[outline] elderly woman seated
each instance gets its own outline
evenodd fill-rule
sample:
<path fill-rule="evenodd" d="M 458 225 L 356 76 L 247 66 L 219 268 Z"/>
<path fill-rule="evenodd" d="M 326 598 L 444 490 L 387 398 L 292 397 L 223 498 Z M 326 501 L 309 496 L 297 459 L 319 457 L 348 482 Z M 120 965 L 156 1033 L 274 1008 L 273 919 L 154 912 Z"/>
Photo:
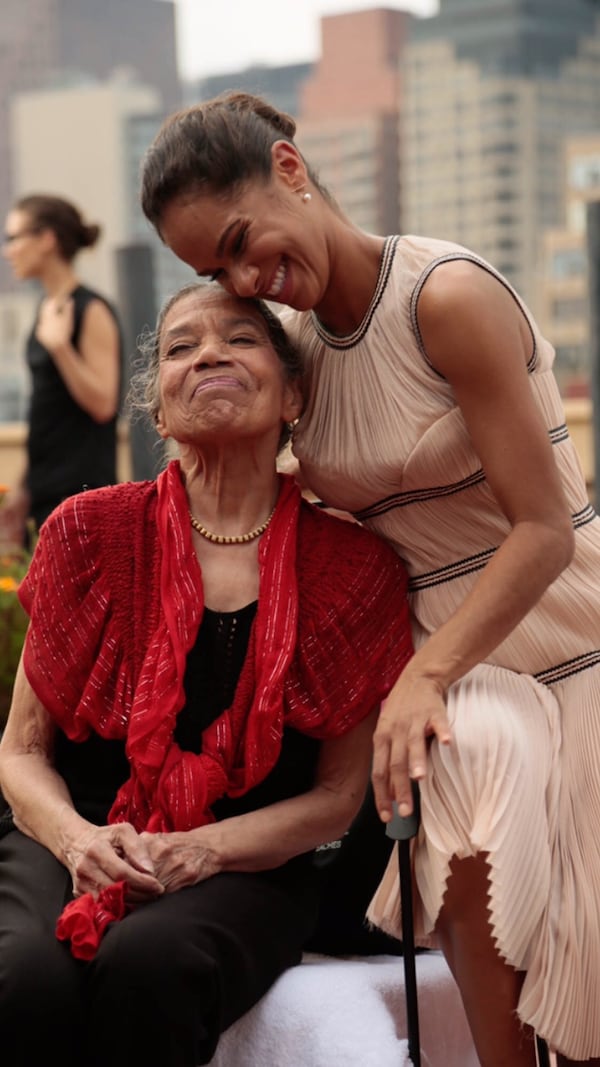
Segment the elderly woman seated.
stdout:
<path fill-rule="evenodd" d="M 162 436 L 177 443 L 179 455 L 153 482 L 125 484 L 75 495 L 58 507 L 44 524 L 32 564 L 19 592 L 31 620 L 0 755 L 0 785 L 11 807 L 0 843 L 0 1027 L 3 1058 L 12 1067 L 36 1067 L 56 1060 L 64 1067 L 194 1067 L 211 1059 L 222 1031 L 257 1002 L 284 970 L 298 962 L 315 929 L 320 894 L 315 848 L 342 836 L 366 793 L 376 709 L 411 654 L 404 569 L 393 551 L 361 527 L 331 516 L 302 499 L 293 477 L 277 473 L 276 456 L 301 408 L 300 365 L 277 319 L 260 302 L 238 300 L 209 284 L 180 290 L 161 313 L 147 368 L 146 406 Z"/>

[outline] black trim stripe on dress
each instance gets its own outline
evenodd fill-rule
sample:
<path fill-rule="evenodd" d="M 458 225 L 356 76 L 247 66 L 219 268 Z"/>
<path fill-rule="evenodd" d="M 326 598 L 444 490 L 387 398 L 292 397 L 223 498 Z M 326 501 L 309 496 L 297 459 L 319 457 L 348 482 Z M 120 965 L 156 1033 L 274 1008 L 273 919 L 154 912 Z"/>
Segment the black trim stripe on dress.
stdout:
<path fill-rule="evenodd" d="M 408 585 L 409 593 L 436 586 L 474 572 L 484 568 L 497 550 L 496 546 L 469 557 L 467 557 L 430 572 L 411 578 Z"/>
<path fill-rule="evenodd" d="M 373 296 L 366 313 L 358 327 L 350 335 L 338 336 L 327 331 L 318 318 L 315 312 L 311 310 L 311 317 L 314 328 L 318 336 L 331 348 L 341 350 L 350 349 L 362 340 L 369 327 L 375 312 L 382 298 L 390 275 L 399 236 L 395 235 L 385 238 L 382 252 L 377 280 Z"/>
<path fill-rule="evenodd" d="M 593 650 L 579 656 L 536 673 L 533 676 L 537 681 L 545 685 L 550 685 L 555 684 L 587 669 L 600 665 L 600 650 Z"/>
<path fill-rule="evenodd" d="M 497 546 L 482 551 L 474 555 L 458 560 L 432 571 L 415 576 L 410 579 L 408 587 L 409 593 L 415 592 L 436 586 L 482 569 L 497 550 Z M 573 528 L 577 530 L 591 521 L 597 516 L 594 509 L 590 503 L 580 511 L 571 515 Z"/>
<path fill-rule="evenodd" d="M 449 496 L 469 488 L 485 480 L 484 470 L 480 469 L 472 474 L 457 482 L 442 486 L 402 492 L 395 494 L 380 501 L 363 510 L 353 513 L 355 518 L 359 521 L 363 521 L 385 513 L 396 508 Z"/>
<path fill-rule="evenodd" d="M 589 504 L 581 510 L 573 515 L 572 516 L 573 526 L 575 530 L 587 524 L 596 518 L 596 514 L 595 510 L 591 504 Z"/>
<path fill-rule="evenodd" d="M 552 444 L 557 444 L 569 439 L 569 431 L 566 422 L 554 428 L 551 428 L 548 432 Z"/>
<path fill-rule="evenodd" d="M 502 284 L 513 298 L 524 316 L 533 341 L 533 351 L 526 365 L 528 374 L 533 371 L 537 363 L 537 344 L 535 335 L 528 311 L 517 293 L 505 278 L 489 263 L 467 250 L 458 250 L 439 257 L 430 262 L 418 279 L 411 295 L 410 306 L 410 313 L 411 323 L 420 352 L 434 373 L 445 381 L 445 377 L 432 365 L 427 353 L 418 324 L 417 315 L 417 303 L 423 287 L 434 269 L 441 264 L 458 260 L 465 260 L 473 263 L 485 270 Z"/>
<path fill-rule="evenodd" d="M 379 516 L 397 508 L 450 496 L 473 487 L 485 480 L 484 470 L 480 468 L 459 481 L 445 485 L 401 492 L 389 496 L 359 511 L 353 512 L 354 517 L 360 522 Z M 550 429 L 548 433 L 552 445 L 559 444 L 570 439 L 569 431 L 565 423 Z M 589 508 L 585 508 L 583 512 L 577 514 L 583 515 Z M 585 520 L 590 521 L 593 515 Z"/>

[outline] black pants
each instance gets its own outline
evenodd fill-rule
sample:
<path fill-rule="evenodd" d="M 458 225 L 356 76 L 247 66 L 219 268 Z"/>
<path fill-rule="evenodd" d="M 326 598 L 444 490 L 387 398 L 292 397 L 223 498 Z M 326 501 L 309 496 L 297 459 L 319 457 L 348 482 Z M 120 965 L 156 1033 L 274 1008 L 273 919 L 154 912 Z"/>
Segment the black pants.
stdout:
<path fill-rule="evenodd" d="M 93 962 L 75 961 L 66 945 L 55 938 L 56 919 L 71 895 L 71 880 L 65 868 L 45 849 L 15 829 L 0 841 L 0 1051 L 6 1067 L 34 1067 L 55 1062 L 67 1067 L 196 1067 L 211 1060 L 221 1032 L 258 1001 L 282 972 L 300 960 L 303 947 L 316 923 L 316 894 L 311 873 L 301 868 L 291 878 L 289 870 L 252 874 L 225 873 L 142 906 L 108 929 Z"/>
<path fill-rule="evenodd" d="M 307 950 L 334 955 L 402 955 L 402 942 L 380 930 L 368 927 L 365 920 L 365 913 L 385 871 L 394 843 L 385 833 L 385 826 L 378 817 L 372 788 L 370 784 L 360 811 L 349 830 L 334 848 L 316 853 L 315 864 L 322 876 L 318 924 L 306 947 Z"/>

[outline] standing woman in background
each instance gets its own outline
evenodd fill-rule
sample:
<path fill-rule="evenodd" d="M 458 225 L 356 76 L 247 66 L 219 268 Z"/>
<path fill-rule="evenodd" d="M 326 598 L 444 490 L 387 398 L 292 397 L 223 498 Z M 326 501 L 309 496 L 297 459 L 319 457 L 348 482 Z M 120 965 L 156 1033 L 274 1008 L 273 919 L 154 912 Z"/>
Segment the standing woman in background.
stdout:
<path fill-rule="evenodd" d="M 86 487 L 95 488 L 116 482 L 116 432 L 120 387 L 122 346 L 120 328 L 114 311 L 103 296 L 81 284 L 72 264 L 79 250 L 95 245 L 101 231 L 98 225 L 85 223 L 76 207 L 63 199 L 48 195 L 29 195 L 17 201 L 5 221 L 4 254 L 18 280 L 38 280 L 44 292 L 25 350 L 31 377 L 31 392 L 28 418 L 27 465 L 20 483 L 6 496 L 0 517 L 0 539 L 21 544 L 25 539 L 27 518 L 32 517 L 37 528 L 62 500 Z"/>

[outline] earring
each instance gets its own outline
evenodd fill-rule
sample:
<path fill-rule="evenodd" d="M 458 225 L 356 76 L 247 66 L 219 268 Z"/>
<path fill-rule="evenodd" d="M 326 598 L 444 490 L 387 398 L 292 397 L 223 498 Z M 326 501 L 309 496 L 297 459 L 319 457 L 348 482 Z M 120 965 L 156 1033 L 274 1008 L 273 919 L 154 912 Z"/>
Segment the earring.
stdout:
<path fill-rule="evenodd" d="M 306 203 L 310 202 L 312 200 L 312 196 L 310 192 L 307 191 L 302 194 L 302 201 Z"/>

